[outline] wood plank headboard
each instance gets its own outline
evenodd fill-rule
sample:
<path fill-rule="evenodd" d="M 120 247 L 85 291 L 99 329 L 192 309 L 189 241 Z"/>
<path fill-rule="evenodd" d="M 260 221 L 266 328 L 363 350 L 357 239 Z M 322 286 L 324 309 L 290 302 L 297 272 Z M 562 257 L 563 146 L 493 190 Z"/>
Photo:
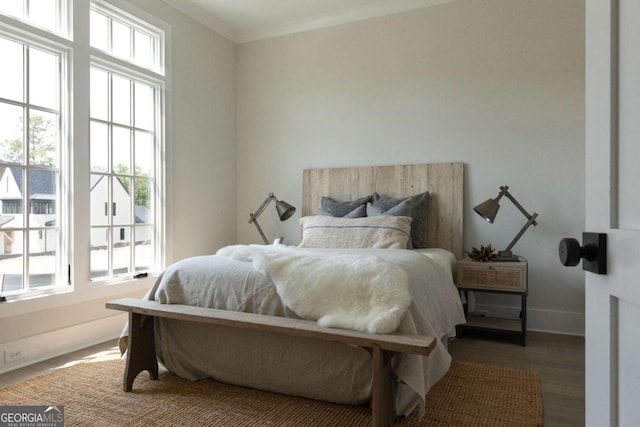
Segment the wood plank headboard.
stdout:
<path fill-rule="evenodd" d="M 405 197 L 429 191 L 430 197 L 426 225 L 428 247 L 444 248 L 450 251 L 460 260 L 463 256 L 463 163 L 447 163 L 342 168 L 304 169 L 303 177 L 302 216 L 316 215 L 323 195 L 340 201 L 351 200 L 368 195 L 374 192 L 395 197 Z"/>

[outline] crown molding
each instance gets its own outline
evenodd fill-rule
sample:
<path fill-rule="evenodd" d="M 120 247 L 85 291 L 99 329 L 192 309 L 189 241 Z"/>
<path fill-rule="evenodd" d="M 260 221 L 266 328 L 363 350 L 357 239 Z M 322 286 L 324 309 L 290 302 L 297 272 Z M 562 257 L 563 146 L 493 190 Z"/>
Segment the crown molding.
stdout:
<path fill-rule="evenodd" d="M 254 41 L 296 33 L 350 23 L 382 16 L 389 15 L 454 1 L 456 0 L 389 0 L 366 5 L 361 7 L 353 8 L 311 17 L 303 20 L 241 31 L 238 33 L 239 43 Z"/>
<path fill-rule="evenodd" d="M 193 19 L 213 30 L 233 42 L 238 44 L 255 41 L 349 23 L 407 11 L 455 1 L 457 0 L 385 0 L 359 7 L 313 16 L 300 20 L 262 27 L 243 29 L 234 28 L 221 20 L 208 11 L 188 0 L 162 0 L 166 3 L 174 7 Z"/>
<path fill-rule="evenodd" d="M 235 43 L 240 43 L 239 31 L 238 30 L 219 19 L 210 12 L 189 0 L 162 0 L 163 2 L 168 4 L 189 17 L 202 24 L 221 35 L 227 39 Z"/>

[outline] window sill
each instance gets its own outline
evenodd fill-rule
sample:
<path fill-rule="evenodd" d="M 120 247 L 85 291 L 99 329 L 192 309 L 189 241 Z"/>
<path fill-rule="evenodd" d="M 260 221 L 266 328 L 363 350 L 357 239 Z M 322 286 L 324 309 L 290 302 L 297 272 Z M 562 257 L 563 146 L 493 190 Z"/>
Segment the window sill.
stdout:
<path fill-rule="evenodd" d="M 101 300 L 105 301 L 126 296 L 133 297 L 142 297 L 153 285 L 158 275 L 150 275 L 146 278 L 134 279 L 121 279 L 117 281 L 103 282 L 98 285 L 92 283 L 68 288 L 54 292 L 50 292 L 38 294 L 7 296 L 8 301 L 0 303 L 0 319 L 53 309 L 71 305 L 87 303 L 91 301 Z"/>

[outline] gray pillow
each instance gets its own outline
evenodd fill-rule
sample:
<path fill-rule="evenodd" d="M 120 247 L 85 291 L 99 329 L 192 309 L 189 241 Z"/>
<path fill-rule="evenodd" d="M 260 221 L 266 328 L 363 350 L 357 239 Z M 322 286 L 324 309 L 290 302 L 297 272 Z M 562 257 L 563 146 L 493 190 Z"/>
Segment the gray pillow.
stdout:
<path fill-rule="evenodd" d="M 360 218 L 365 217 L 367 216 L 366 211 L 365 205 L 360 205 L 350 212 L 343 216 L 343 218 Z M 321 208 L 319 208 L 318 211 L 318 215 L 321 216 L 335 216 L 328 212 Z"/>
<path fill-rule="evenodd" d="M 393 215 L 394 216 L 404 216 L 411 217 L 413 208 L 413 204 L 411 200 L 405 200 L 400 203 L 394 206 L 387 210 L 383 210 L 380 206 L 376 206 L 371 203 L 367 203 L 366 212 L 367 217 L 368 216 Z"/>
<path fill-rule="evenodd" d="M 392 209 L 397 207 L 398 211 L 405 209 L 407 204 L 411 205 L 411 212 L 410 217 L 412 218 L 411 235 L 412 248 L 421 248 L 426 247 L 426 234 L 425 230 L 426 226 L 429 197 L 429 193 L 425 192 L 420 194 L 401 199 L 383 195 L 381 196 L 374 192 L 372 206 L 388 215 Z M 405 207 L 399 206 L 405 202 Z"/>
<path fill-rule="evenodd" d="M 368 196 L 357 199 L 358 200 L 339 202 L 329 197 L 323 196 L 321 200 L 321 205 L 320 209 L 331 216 L 338 217 L 344 217 L 349 214 L 360 206 L 366 209 L 366 203 L 373 201 L 373 194 Z"/>
<path fill-rule="evenodd" d="M 411 217 L 413 208 L 413 201 L 405 199 L 398 204 L 385 211 L 384 211 L 378 206 L 376 206 L 371 203 L 367 203 L 366 212 L 366 216 L 371 217 L 385 215 Z M 409 239 L 407 247 L 412 250 L 413 244 L 412 239 Z"/>

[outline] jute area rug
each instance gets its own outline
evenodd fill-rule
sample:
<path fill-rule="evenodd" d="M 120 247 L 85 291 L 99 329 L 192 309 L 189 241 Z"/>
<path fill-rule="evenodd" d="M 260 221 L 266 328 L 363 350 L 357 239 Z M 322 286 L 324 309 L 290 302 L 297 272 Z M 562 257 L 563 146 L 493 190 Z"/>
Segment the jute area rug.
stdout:
<path fill-rule="evenodd" d="M 226 385 L 210 380 L 194 382 L 181 379 L 170 373 L 162 373 L 157 381 L 151 381 L 145 371 L 138 376 L 130 393 L 122 392 L 123 361 L 109 357 L 62 368 L 0 390 L 0 405 L 64 405 L 65 426 L 103 426 L 107 427 L 130 426 L 234 426 L 284 426 L 369 426 L 371 421 L 369 407 L 341 405 Z M 454 361 L 449 372 L 428 394 L 425 417 L 421 419 L 415 413 L 401 422 L 399 426 L 542 426 L 542 403 L 539 376 L 534 372 L 459 361 Z"/>

